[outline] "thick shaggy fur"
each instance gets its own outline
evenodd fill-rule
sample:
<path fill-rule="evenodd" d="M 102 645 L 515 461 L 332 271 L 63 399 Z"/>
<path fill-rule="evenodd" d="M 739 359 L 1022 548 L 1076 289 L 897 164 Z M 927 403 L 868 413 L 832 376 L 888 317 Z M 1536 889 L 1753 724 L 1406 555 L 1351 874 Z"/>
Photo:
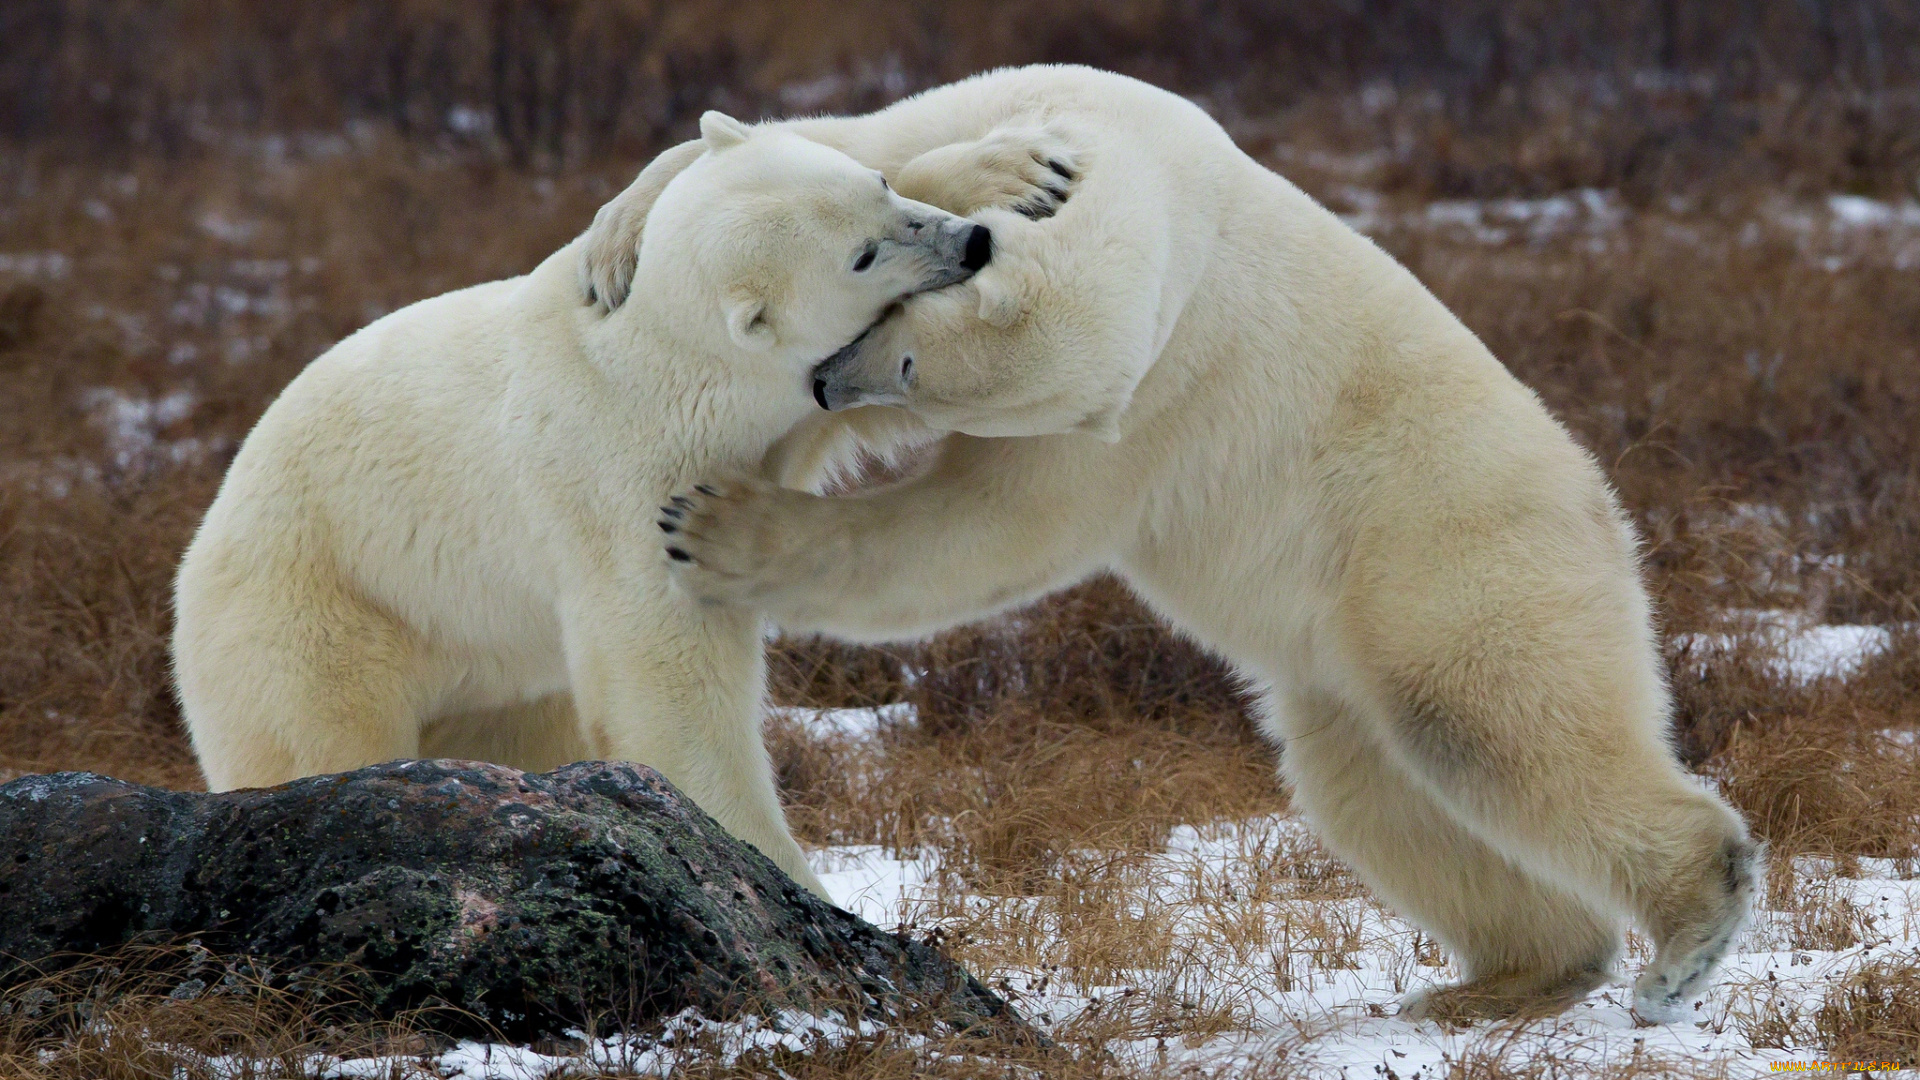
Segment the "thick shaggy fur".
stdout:
<path fill-rule="evenodd" d="M 1753 898 L 1760 852 L 1735 812 L 1681 769 L 1665 737 L 1669 706 L 1632 532 L 1596 463 L 1455 317 L 1389 256 L 1248 156 L 1191 103 L 1130 79 L 1082 68 L 1040 67 L 1001 71 L 927 93 L 870 116 L 785 125 L 884 169 L 929 149 L 1003 131 L 1042 131 L 1074 151 L 1084 172 L 1071 199 L 1048 221 L 994 215 L 996 261 L 968 284 L 919 297 L 815 373 L 823 403 L 899 406 L 949 435 L 930 469 L 893 486 L 849 498 L 822 498 L 748 479 L 717 482 L 667 518 L 677 580 L 698 598 L 764 609 L 784 627 L 874 641 L 918 635 L 994 613 L 1105 568 L 1117 572 L 1162 613 L 1267 689 L 1267 721 L 1303 813 L 1385 899 L 1452 949 L 1466 980 L 1410 998 L 1411 1015 L 1491 1015 L 1561 1009 L 1610 976 L 1630 917 L 1658 946 L 1636 986 L 1636 1009 L 1649 1020 L 1675 1017 L 1727 947 Z M 611 211 L 589 242 L 588 278 L 614 303 L 626 246 Z"/>
<path fill-rule="evenodd" d="M 485 284 L 415 304 L 362 329 L 315 360 L 268 409 L 244 444 L 179 569 L 174 654 L 178 689 L 197 755 L 212 788 L 226 790 L 419 755 L 485 759 L 537 770 L 596 756 L 655 765 L 720 822 L 817 892 L 821 888 L 787 829 L 759 732 L 764 681 L 762 616 L 753 610 L 699 605 L 669 586 L 653 518 L 672 493 L 708 474 L 747 471 L 801 484 L 828 467 L 877 417 L 820 415 L 806 391 L 810 369 L 906 294 L 963 279 L 986 237 L 975 223 L 890 192 L 876 171 L 817 143 L 708 114 L 701 139 L 664 153 L 629 191 L 651 233 L 634 251 L 633 299 L 609 319 L 580 299 L 578 241 L 521 278 Z M 985 164 L 974 171 L 981 199 L 1052 199 Z"/>

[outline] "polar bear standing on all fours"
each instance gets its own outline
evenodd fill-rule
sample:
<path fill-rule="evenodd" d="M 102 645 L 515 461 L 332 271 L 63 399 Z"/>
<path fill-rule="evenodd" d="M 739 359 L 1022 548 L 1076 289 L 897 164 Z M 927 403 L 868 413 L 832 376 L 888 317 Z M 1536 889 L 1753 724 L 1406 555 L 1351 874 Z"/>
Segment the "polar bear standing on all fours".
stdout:
<path fill-rule="evenodd" d="M 812 392 L 824 407 L 896 406 L 951 434 L 923 472 L 879 490 L 832 499 L 716 475 L 661 520 L 677 580 L 703 600 L 764 608 L 781 627 L 873 641 L 916 636 L 999 611 L 1105 569 L 1119 573 L 1156 609 L 1267 688 L 1265 721 L 1303 814 L 1386 902 L 1451 948 L 1466 981 L 1409 999 L 1410 1015 L 1497 1015 L 1564 1008 L 1610 977 L 1630 918 L 1658 947 L 1636 984 L 1635 1010 L 1650 1020 L 1676 1017 L 1744 924 L 1761 855 L 1736 813 L 1681 769 L 1664 735 L 1670 709 L 1631 529 L 1597 466 L 1543 407 L 1409 272 L 1290 184 L 1243 154 L 1200 108 L 1137 81 L 1080 67 L 1003 70 L 924 94 L 870 117 L 786 125 L 859 156 L 901 133 L 963 122 L 1049 128 L 1070 142 L 1084 171 L 1071 198 L 1047 221 L 983 212 L 996 241 L 995 261 L 967 284 L 918 297 L 817 370 Z M 606 302 L 618 303 L 629 239 L 616 201 L 598 219 L 586 272 Z"/>
<path fill-rule="evenodd" d="M 765 639 L 759 613 L 697 604 L 670 586 L 653 517 L 675 490 L 713 472 L 748 471 L 805 484 L 865 436 L 886 437 L 875 416 L 821 414 L 807 392 L 812 369 L 907 294 L 963 280 L 991 256 L 986 228 L 891 191 L 881 173 L 819 143 L 708 114 L 701 139 L 663 153 L 627 194 L 652 212 L 628 304 L 609 318 L 580 299 L 578 241 L 520 278 L 477 286 L 403 308 L 347 338 L 312 363 L 267 410 L 241 449 L 179 569 L 174 657 L 178 688 L 198 759 L 214 789 L 258 785 L 419 755 L 484 759 L 538 770 L 589 757 L 640 761 L 657 767 L 710 814 L 816 892 L 822 892 L 785 824 L 761 734 Z M 1067 189 L 1061 174 L 998 140 L 941 156 L 941 197 L 1047 211 Z"/>

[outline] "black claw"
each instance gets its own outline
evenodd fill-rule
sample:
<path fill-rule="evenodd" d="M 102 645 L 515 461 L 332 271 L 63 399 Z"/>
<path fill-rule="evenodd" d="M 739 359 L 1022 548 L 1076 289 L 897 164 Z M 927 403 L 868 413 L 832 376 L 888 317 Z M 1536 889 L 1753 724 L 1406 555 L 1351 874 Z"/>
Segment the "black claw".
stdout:
<path fill-rule="evenodd" d="M 664 506 L 660 508 L 660 512 L 665 516 L 676 520 L 682 517 L 684 512 L 680 507 L 674 506 Z"/>
<path fill-rule="evenodd" d="M 1074 179 L 1073 173 L 1060 161 L 1053 159 L 1048 159 L 1045 163 L 1049 169 L 1063 178 L 1070 181 Z"/>
<path fill-rule="evenodd" d="M 720 493 L 716 489 L 704 484 L 697 484 L 694 488 L 695 491 L 710 497 L 719 497 Z"/>
<path fill-rule="evenodd" d="M 587 296 L 586 301 L 589 306 L 597 304 L 598 298 L 597 291 L 593 286 L 589 286 L 587 290 Z"/>
<path fill-rule="evenodd" d="M 671 498 L 670 502 L 673 506 L 685 509 L 692 507 L 692 501 L 683 496 L 676 495 Z"/>
<path fill-rule="evenodd" d="M 685 551 L 676 547 L 668 547 L 667 552 L 668 556 L 675 561 L 680 562 L 687 563 L 692 561 L 691 556 Z"/>
<path fill-rule="evenodd" d="M 1037 208 L 1025 203 L 1013 206 L 1013 211 L 1027 218 L 1037 220 L 1039 216 Z"/>
<path fill-rule="evenodd" d="M 672 534 L 678 531 L 679 526 L 669 521 L 658 521 L 657 525 L 663 533 Z"/>

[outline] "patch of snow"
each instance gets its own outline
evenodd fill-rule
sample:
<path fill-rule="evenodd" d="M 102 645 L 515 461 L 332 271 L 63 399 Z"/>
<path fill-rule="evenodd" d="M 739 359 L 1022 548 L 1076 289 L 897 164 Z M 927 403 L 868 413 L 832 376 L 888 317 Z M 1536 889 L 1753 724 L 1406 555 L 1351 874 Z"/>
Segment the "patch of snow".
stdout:
<path fill-rule="evenodd" d="M 116 388 L 104 387 L 88 391 L 81 399 L 93 423 L 104 429 L 114 465 L 123 470 L 157 461 L 180 463 L 199 458 L 213 448 L 211 441 L 195 438 L 162 441 L 156 437 L 158 431 L 188 417 L 197 403 L 193 393 L 185 389 L 177 390 L 157 399 L 131 396 Z"/>
<path fill-rule="evenodd" d="M 454 105 L 448 109 L 445 120 L 447 127 L 454 132 L 465 135 L 482 136 L 489 134 L 493 128 L 493 116 L 489 111 L 470 105 Z"/>
<path fill-rule="evenodd" d="M 210 236 L 227 243 L 238 245 L 250 241 L 258 231 L 260 225 L 256 222 L 235 222 L 214 211 L 209 211 L 201 215 L 197 223 L 201 230 Z"/>
<path fill-rule="evenodd" d="M 285 276 L 291 268 L 291 261 L 284 259 L 235 259 L 230 261 L 229 268 L 236 275 L 258 280 L 274 280 Z"/>
<path fill-rule="evenodd" d="M 905 96 L 911 87 L 902 58 L 898 53 L 886 53 L 877 65 L 869 60 L 861 60 L 851 74 L 829 73 L 813 79 L 791 82 L 781 86 L 778 92 L 784 111 L 800 113 L 816 112 L 852 93 L 875 93 L 889 101 Z"/>
<path fill-rule="evenodd" d="M 65 279 L 71 268 L 71 259 L 64 254 L 56 251 L 34 252 L 0 253 L 0 273 L 8 273 L 26 277 L 41 277 L 51 280 Z"/>
<path fill-rule="evenodd" d="M 689 1010 L 669 1020 L 659 1037 L 616 1037 L 586 1041 L 585 1049 L 577 1055 L 548 1055 L 517 1047 L 467 1041 L 432 1060 L 436 1075 L 448 1080 L 538 1080 L 557 1075 L 574 1075 L 583 1063 L 628 1076 L 663 1078 L 681 1073 L 692 1059 L 728 1064 L 751 1052 L 781 1050 L 801 1052 L 844 1044 L 851 1039 L 876 1034 L 880 1027 L 866 1019 L 850 1025 L 837 1016 L 819 1017 L 787 1011 L 769 1022 L 753 1016 L 725 1024 L 707 1020 Z M 377 1058 L 360 1062 L 341 1062 L 330 1076 L 384 1078 L 390 1075 Z"/>
<path fill-rule="evenodd" d="M 917 718 L 915 707 L 909 703 L 893 703 L 871 708 L 829 708 L 825 709 L 790 706 L 774 706 L 769 709 L 770 714 L 800 725 L 816 737 L 836 737 L 860 740 L 871 738 L 883 728 L 910 724 Z"/>
<path fill-rule="evenodd" d="M 836 905 L 884 928 L 894 929 L 908 921 L 911 913 L 909 901 L 923 894 L 937 872 L 937 865 L 931 860 L 915 858 L 903 859 L 887 855 L 877 844 L 823 848 L 810 854 L 810 864 Z"/>
<path fill-rule="evenodd" d="M 1895 204 L 1860 196 L 1836 194 L 1829 196 L 1827 202 L 1835 227 L 1861 229 L 1869 228 L 1908 227 L 1920 227 L 1920 204 L 1910 200 Z"/>
<path fill-rule="evenodd" d="M 779 87 L 779 96 L 783 107 L 789 111 L 809 112 L 819 109 L 847 90 L 851 82 L 845 76 L 834 72 L 814 79 L 792 82 Z"/>
<path fill-rule="evenodd" d="M 1331 204 L 1349 208 L 1340 215 L 1351 227 L 1373 236 L 1400 230 L 1425 231 L 1492 246 L 1521 241 L 1536 243 L 1565 238 L 1594 251 L 1601 251 L 1629 217 L 1629 209 L 1614 191 L 1582 189 L 1536 198 L 1442 200 L 1407 209 L 1393 210 L 1381 193 L 1350 186 L 1332 193 Z M 1759 208 L 1758 219 L 1738 223 L 1737 242 L 1750 247 L 1771 234 L 1791 240 L 1811 264 L 1835 274 L 1865 263 L 1889 263 L 1896 269 L 1920 268 L 1920 203 L 1911 199 L 1893 202 L 1845 194 L 1833 194 L 1820 201 L 1774 199 Z M 1683 240 L 1699 229 L 1686 222 L 1667 220 L 1656 223 L 1670 235 Z M 1320 165 L 1313 153 L 1275 152 L 1280 159 Z M 1667 213 L 1685 217 L 1695 209 L 1684 201 L 1668 200 Z"/>
<path fill-rule="evenodd" d="M 1361 232 L 1375 233 L 1398 228 L 1439 230 L 1463 235 L 1481 244 L 1498 245 L 1520 238 L 1538 244 L 1558 237 L 1580 235 L 1592 241 L 1619 228 L 1626 221 L 1627 211 L 1616 193 L 1594 189 L 1582 189 L 1539 198 L 1435 201 L 1413 212 L 1394 214 L 1382 210 L 1379 194 L 1351 188 L 1341 191 L 1339 199 L 1355 208 L 1342 219 Z"/>
<path fill-rule="evenodd" d="M 1801 684 L 1824 678 L 1848 678 L 1857 672 L 1863 664 L 1885 652 L 1891 644 L 1892 632 L 1888 627 L 1872 625 L 1810 625 L 1788 612 L 1754 613 L 1757 628 L 1736 633 L 1694 633 L 1679 635 L 1675 640 L 1697 655 L 1730 651 L 1739 645 L 1751 643 L 1768 655 L 1768 666 L 1775 675 Z"/>
<path fill-rule="evenodd" d="M 1891 642 L 1891 633 L 1886 627 L 1866 625 L 1830 625 L 1809 628 L 1789 638 L 1782 644 L 1782 662 L 1795 680 L 1804 681 L 1825 677 L 1845 678 L 1857 671 L 1862 664 L 1885 651 Z"/>
<path fill-rule="evenodd" d="M 255 294 L 230 285 L 213 285 L 203 282 L 194 282 L 187 285 L 184 298 L 176 301 L 169 307 L 169 318 L 177 324 L 201 326 L 211 325 L 220 316 L 232 317 L 243 316 L 270 317 L 284 315 L 290 309 L 285 299 L 275 294 Z"/>

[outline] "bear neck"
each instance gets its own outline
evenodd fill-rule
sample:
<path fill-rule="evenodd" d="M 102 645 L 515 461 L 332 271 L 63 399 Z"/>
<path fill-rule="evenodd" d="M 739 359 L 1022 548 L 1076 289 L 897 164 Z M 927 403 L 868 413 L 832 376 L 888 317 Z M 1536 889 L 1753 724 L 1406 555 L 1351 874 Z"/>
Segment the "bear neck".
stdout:
<path fill-rule="evenodd" d="M 659 432 L 688 432 L 703 451 L 730 460 L 757 462 L 779 438 L 819 410 L 800 375 L 778 356 L 741 350 L 728 338 L 691 325 L 689 305 L 676 305 L 639 279 L 621 314 L 634 330 L 618 345 L 590 350 L 603 379 Z"/>

